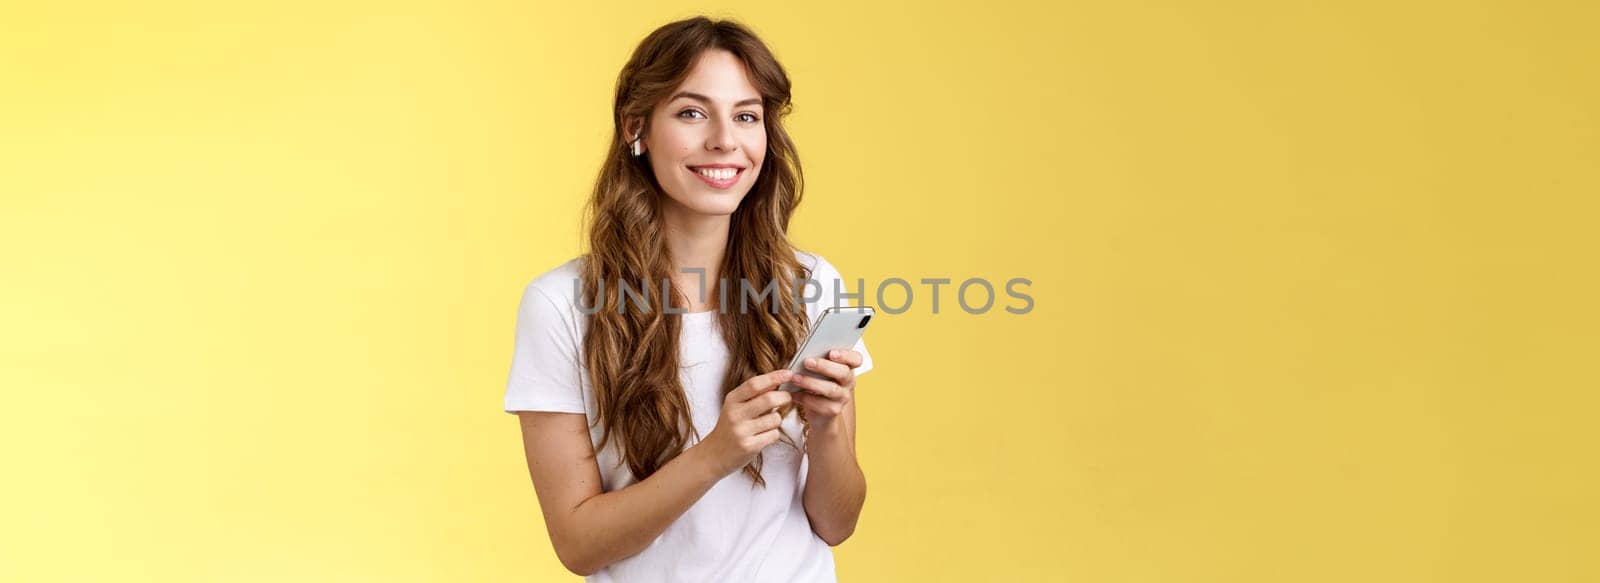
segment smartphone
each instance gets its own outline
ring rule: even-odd
[[[805,368],[804,361],[809,358],[826,359],[829,351],[835,349],[853,349],[864,333],[875,312],[872,307],[863,306],[859,307],[830,307],[823,311],[812,327],[808,336],[787,368],[792,372],[819,378],[824,377]],[[799,387],[785,383],[778,388],[792,392],[802,391]]]

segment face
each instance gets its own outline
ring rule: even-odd
[[[743,62],[725,50],[710,50],[701,55],[685,81],[653,111],[649,130],[641,142],[658,182],[669,197],[667,212],[703,215],[731,215],[754,184],[760,171],[766,149],[766,134],[761,97],[748,78]]]

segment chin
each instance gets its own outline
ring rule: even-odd
[[[701,188],[696,185],[687,185],[688,196],[668,196],[680,209],[694,214],[711,216],[730,215],[734,213],[748,193],[748,191],[739,193]]]
[[[705,215],[731,215],[737,210],[739,201],[743,200],[742,196],[735,199],[726,195],[718,197],[706,197],[693,203],[688,208],[695,213]]]

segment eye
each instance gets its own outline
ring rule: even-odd
[[[744,120],[747,123],[754,123],[760,121],[759,117],[752,113],[743,113],[735,117],[740,118],[749,118]]]
[[[702,114],[698,110],[692,109],[688,109],[679,113],[677,117],[683,118],[687,114]]]

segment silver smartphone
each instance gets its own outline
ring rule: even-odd
[[[830,307],[823,311],[812,327],[806,339],[787,368],[795,373],[820,378],[824,377],[805,368],[804,361],[809,358],[826,359],[829,351],[835,349],[853,349],[864,333],[875,312],[872,307],[863,306],[859,307]],[[792,392],[803,390],[788,383],[785,383],[778,388]]]

